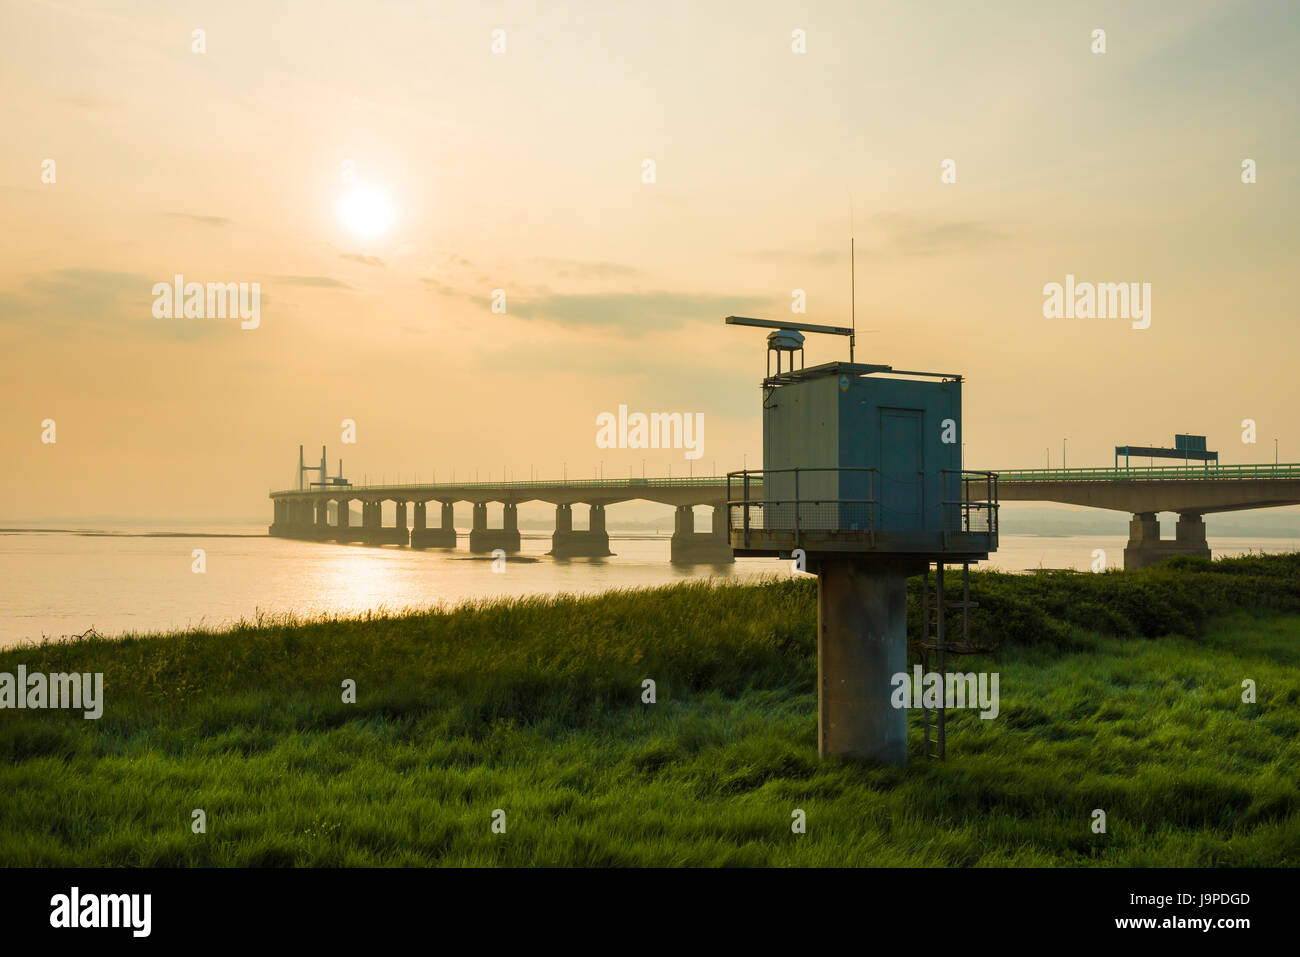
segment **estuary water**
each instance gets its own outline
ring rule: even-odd
[[[558,561],[544,555],[550,546],[550,532],[524,530],[520,560],[509,561],[502,572],[494,572],[492,559],[468,555],[466,531],[456,551],[303,542],[266,537],[264,525],[207,526],[200,528],[125,526],[4,529],[0,538],[0,648],[46,637],[61,640],[93,629],[104,636],[217,627],[263,615],[355,614],[382,607],[393,611],[507,596],[598,592],[611,589],[645,587],[702,578],[749,579],[793,574],[790,563],[774,559],[740,559],[728,566],[671,566],[668,535],[609,529],[613,558]],[[1100,548],[1111,565],[1121,565],[1126,536],[1050,536],[1002,534],[1000,548],[987,566],[1012,571],[1052,568],[1090,569]],[[1211,538],[1214,556],[1300,550],[1299,539]],[[204,572],[195,572],[194,550],[203,549]]]

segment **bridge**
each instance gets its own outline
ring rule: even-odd
[[[559,558],[611,556],[605,518],[605,507],[614,503],[643,500],[675,507],[674,529],[670,545],[671,561],[683,563],[725,563],[733,560],[727,532],[726,477],[705,477],[486,482],[360,486],[318,485],[306,489],[271,492],[276,517],[269,531],[274,536],[347,543],[402,544],[417,548],[455,548],[458,536],[452,520],[455,502],[471,502],[470,552],[519,551],[518,504],[537,501],[556,506],[555,529],[550,554]],[[709,531],[695,531],[694,506],[712,506],[713,513]],[[589,506],[588,529],[573,529],[573,508],[578,505]],[[488,503],[503,504],[502,526],[493,528],[488,526]],[[396,503],[395,525],[382,525],[382,508],[387,500]],[[361,502],[362,525],[352,527],[349,502]],[[430,526],[429,503],[438,502],[438,523]],[[334,503],[335,523],[329,523],[329,504]],[[412,509],[408,532],[408,504]]]
[[[676,509],[670,554],[675,563],[720,563],[733,561],[727,529],[739,519],[736,478],[728,489],[728,476],[383,485],[316,484],[311,487],[270,492],[274,507],[273,536],[345,543],[409,545],[414,548],[456,548],[458,536],[452,520],[455,502],[472,503],[471,552],[516,551],[521,547],[516,508],[523,502],[553,503],[557,515],[550,554],[560,558],[610,556],[604,509],[611,504],[638,500],[670,505]],[[1217,512],[1300,504],[1300,464],[1003,470],[997,473],[997,501],[1047,501],[1127,512],[1132,515],[1124,562],[1127,568],[1144,567],[1176,554],[1210,557],[1204,515]],[[1178,513],[1175,538],[1160,539],[1158,512]],[[694,507],[710,506],[713,518],[707,531],[695,531]],[[573,508],[584,505],[590,510],[587,529],[573,529]],[[503,504],[501,527],[488,526],[488,503]],[[382,524],[383,503],[394,501],[396,520],[390,527]],[[350,502],[361,503],[361,525],[351,525]],[[437,501],[437,525],[430,525],[429,504]],[[331,503],[337,518],[330,522]]]
[[[1300,464],[1270,464],[1266,465],[1206,466],[1197,465],[1096,469],[1040,469],[1000,471],[998,487],[1000,501],[1047,501],[1129,512],[1131,517],[1129,541],[1124,552],[1125,568],[1143,568],[1175,554],[1210,557],[1203,515],[1209,513],[1300,504]],[[1175,538],[1161,540],[1157,512],[1178,513]]]

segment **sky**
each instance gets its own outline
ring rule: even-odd
[[[709,474],[760,463],[763,332],[724,326],[728,313],[841,325],[850,320],[850,235],[856,240],[857,359],[965,376],[963,437],[968,468],[1015,468],[1111,464],[1115,444],[1172,445],[1174,432],[1204,433],[1226,462],[1298,461],[1296,296],[1299,7],[1294,2],[659,3],[6,2],[0,4],[0,343],[0,518],[271,519],[267,491],[295,486],[298,444],[316,461],[323,443],[353,481],[467,478]],[[596,418],[619,409],[704,415],[703,452],[598,448]],[[1045,285],[1077,281],[1150,284],[1150,322],[1044,316]],[[157,317],[155,286],[179,274],[188,282],[259,284],[259,319]],[[848,358],[842,339],[809,336],[807,364]],[[791,313],[801,289],[807,314]]]

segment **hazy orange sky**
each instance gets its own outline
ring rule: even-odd
[[[790,318],[792,290],[806,290],[809,322],[848,321],[850,220],[857,237],[857,314],[860,360],[965,375],[966,464],[990,469],[1058,464],[1067,437],[1070,465],[1109,465],[1115,444],[1171,444],[1175,431],[1205,432],[1226,463],[1273,461],[1300,461],[1296,416],[1297,104],[1300,10],[1294,3],[389,3],[306,3],[7,3],[0,6],[0,343],[5,379],[0,398],[0,519],[100,516],[271,519],[267,491],[292,485],[299,442],[316,458],[323,442],[353,480],[479,475],[625,475],[723,471],[761,460],[762,332],[724,327],[727,313]],[[1043,286],[1070,273],[1080,281],[1151,283],[1151,327],[1136,331],[1124,320],[1043,318]],[[596,448],[596,416],[618,409],[704,413],[704,455]],[[245,331],[233,320],[154,318],[152,287],[180,273],[189,281],[260,283],[260,326]],[[339,216],[349,160],[357,181],[388,196],[393,222],[377,236],[362,237]],[[808,363],[847,357],[842,341],[809,339]],[[356,420],[357,444],[341,445],[341,420]],[[1258,445],[1240,441],[1245,418],[1258,423]],[[506,291],[506,315],[491,312],[492,290]],[[1093,30],[1106,30],[1106,53],[1091,52]],[[1257,163],[1257,183],[1241,182],[1244,159]],[[42,443],[42,420],[55,420],[57,442]],[[944,160],[955,160],[956,183],[940,181]],[[794,30],[804,30],[806,54],[792,51]]]

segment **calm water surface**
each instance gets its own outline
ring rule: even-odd
[[[523,531],[522,556],[537,561],[508,563],[504,573],[493,573],[491,561],[472,557],[465,550],[467,533],[456,551],[311,543],[265,537],[265,525],[196,529],[102,528],[89,535],[63,531],[0,532],[0,647],[46,636],[59,639],[94,629],[103,636],[219,626],[265,613],[310,616],[326,613],[353,614],[380,607],[395,610],[506,596],[596,592],[617,588],[650,586],[708,577],[738,579],[791,575],[790,563],[774,559],[738,559],[733,565],[680,567],[669,564],[669,537],[611,530],[611,559],[559,561],[546,557],[550,533]],[[1004,535],[991,567],[1015,571],[1037,568],[1091,568],[1094,549],[1102,548],[1112,565],[1121,565],[1125,537]],[[1254,551],[1300,551],[1300,541],[1289,539],[1222,539],[1210,541],[1215,557]],[[191,572],[193,549],[206,551],[206,574]]]

